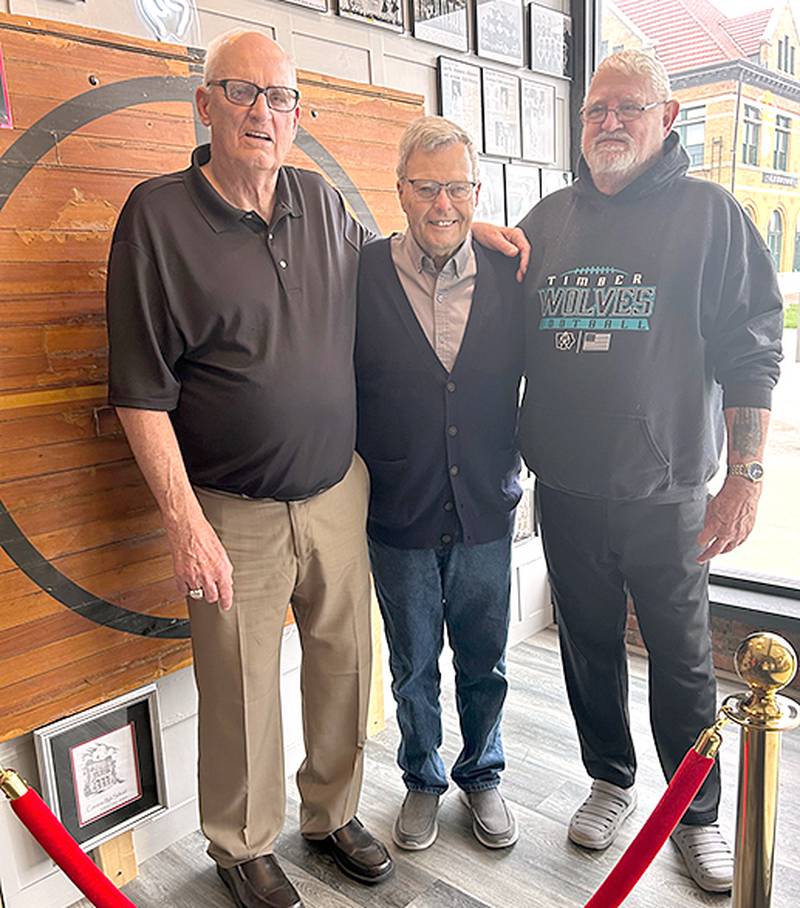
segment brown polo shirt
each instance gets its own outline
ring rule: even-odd
[[[187,170],[149,180],[135,188],[122,210],[113,238],[107,288],[110,361],[109,399],[114,406],[169,411],[189,476],[193,484],[254,497],[293,500],[307,497],[341,480],[351,462],[355,433],[353,354],[356,283],[360,248],[369,235],[347,212],[341,196],[316,173],[284,166],[279,173],[273,219],[269,225],[257,214],[232,207],[214,190],[199,168],[209,160],[209,146],[200,146]]]

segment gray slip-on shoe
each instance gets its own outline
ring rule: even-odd
[[[423,850],[431,846],[437,837],[438,833],[437,815],[439,807],[439,796],[431,793],[411,790],[407,793],[393,826],[392,835],[393,841],[399,848],[407,850]]]
[[[734,871],[734,859],[730,848],[717,825],[694,826],[679,824],[670,836],[681,854],[691,877],[700,888],[708,892],[723,893],[732,890]]]
[[[623,823],[636,807],[637,797],[634,787],[624,789],[603,780],[594,780],[589,796],[574,813],[568,826],[568,837],[573,843],[589,849],[600,850],[608,848],[617,836]]]
[[[485,847],[495,849],[510,847],[517,841],[519,835],[517,819],[497,788],[484,790],[471,792],[462,792],[462,798],[472,816],[472,826],[475,837]]]

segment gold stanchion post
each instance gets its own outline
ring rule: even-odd
[[[763,632],[749,635],[738,647],[735,657],[737,673],[749,685],[749,692],[727,697],[721,709],[727,717],[741,726],[737,820],[732,908],[771,908],[781,733],[800,726],[800,709],[796,703],[777,693],[792,681],[797,671],[797,655],[788,641],[776,634]]]

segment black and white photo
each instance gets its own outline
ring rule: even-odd
[[[507,216],[509,226],[518,224],[540,199],[541,195],[539,168],[528,164],[513,162],[505,165],[505,187]]]
[[[541,176],[542,198],[558,190],[566,187],[570,185],[572,181],[572,174],[565,171],[550,169],[542,169]]]
[[[354,19],[398,31],[402,31],[404,27],[404,9],[402,0],[338,0],[338,14],[343,17]]]
[[[483,68],[483,81],[484,131],[484,149],[486,154],[520,158],[521,154],[520,103],[519,78],[503,72]]]
[[[167,805],[157,690],[154,684],[36,730],[33,734],[43,798],[71,835],[86,851],[165,810]]]
[[[475,18],[476,32],[476,51],[479,56],[516,66],[522,66],[524,61],[523,24],[523,12],[521,0],[476,0]]]
[[[502,162],[481,158],[479,162],[479,170],[480,188],[478,202],[475,212],[475,219],[501,225],[506,225],[505,192],[504,175]]]
[[[521,90],[522,157],[527,160],[543,163],[554,163],[556,154],[555,139],[555,90],[553,86],[527,79],[522,79]]]
[[[469,50],[468,37],[468,16],[466,0],[412,0],[413,33],[416,38],[460,51]]]
[[[568,78],[572,78],[572,25],[570,16],[535,4],[530,4],[530,35],[531,57],[530,68],[534,71],[550,75]]]
[[[462,127],[472,138],[478,150],[482,147],[483,131],[481,84],[481,74],[480,67],[441,56],[438,59],[438,82],[439,114]]]

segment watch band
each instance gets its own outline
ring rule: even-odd
[[[727,469],[728,476],[740,476],[747,479],[752,482],[759,482],[763,479],[764,473],[764,467],[760,462],[756,461],[746,463],[734,464],[729,465]]]

